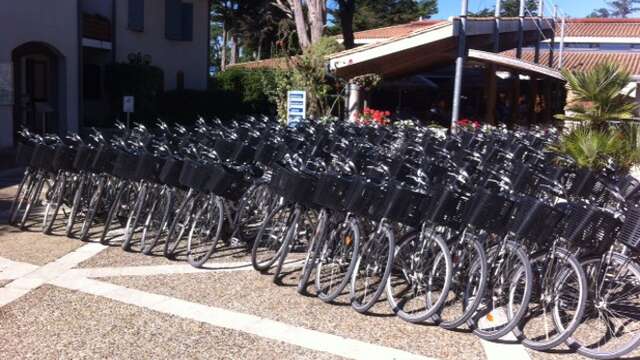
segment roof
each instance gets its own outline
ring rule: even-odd
[[[599,63],[611,62],[619,65],[624,69],[628,71],[635,77],[640,77],[640,52],[615,52],[593,51],[577,51],[565,50],[563,53],[563,68],[572,70],[576,69],[589,70]],[[526,48],[523,52],[522,60],[533,63],[534,59],[534,51]],[[549,51],[540,51],[540,64],[548,64],[549,58]],[[557,51],[554,55],[554,62],[553,67],[558,69],[559,59]],[[511,50],[501,54],[515,58],[515,50]]]
[[[252,61],[227,65],[228,69],[236,68],[247,69],[284,69],[288,67],[288,59],[283,57],[273,58],[261,60]]]
[[[565,36],[570,37],[640,37],[640,18],[629,18],[625,19],[615,18],[581,18],[579,19],[570,19],[566,20],[565,32]],[[560,22],[556,22],[556,35],[560,34]]]
[[[564,80],[562,74],[556,69],[546,66],[544,62],[536,64],[531,61],[516,59],[515,57],[507,56],[501,54],[471,49],[468,52],[468,57],[471,59],[482,62],[495,64],[500,66],[519,70],[530,73],[535,73],[555,78],[559,80]]]
[[[355,32],[353,37],[357,40],[378,39],[384,39],[407,35],[415,31],[424,29],[446,21],[444,20],[421,20],[408,23],[373,29]]]

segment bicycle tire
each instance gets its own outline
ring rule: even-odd
[[[356,219],[352,218],[346,223],[341,225],[348,227],[351,238],[346,242],[348,242],[347,246],[351,245],[351,254],[346,271],[344,273],[342,279],[336,287],[332,287],[329,291],[325,291],[321,283],[322,271],[323,263],[321,259],[317,262],[316,277],[315,281],[316,291],[318,298],[326,303],[333,302],[344,290],[351,281],[351,277],[355,268],[360,246],[360,229]],[[327,243],[329,239],[328,235],[323,242],[319,255],[323,254]],[[344,244],[344,241],[341,236],[338,240]]]
[[[199,210],[191,224],[191,230],[188,237],[187,244],[187,260],[193,267],[200,268],[208,261],[215,251],[220,238],[224,221],[224,207],[220,197],[216,196],[212,201],[208,201],[206,205]],[[201,257],[195,257],[192,247],[194,232],[201,230],[197,228],[199,224],[205,227],[204,232],[207,244]],[[204,216],[215,216],[212,218],[205,219],[204,225],[198,222]]]

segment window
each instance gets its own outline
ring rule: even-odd
[[[84,64],[83,69],[83,91],[84,99],[91,100],[99,100],[102,94],[101,81],[101,67],[96,64]]]
[[[144,31],[144,0],[128,0],[128,29],[134,31],[140,32]]]
[[[192,41],[193,37],[193,3],[184,3],[180,0],[165,0],[165,36],[168,40],[181,41]]]

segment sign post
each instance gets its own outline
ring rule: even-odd
[[[291,127],[295,127],[306,118],[306,91],[299,91],[288,91],[287,108],[287,126]]]
[[[126,113],[127,123],[127,129],[131,128],[130,127],[130,119],[131,113],[135,112],[134,111],[135,105],[135,100],[134,96],[124,96],[123,99],[123,112]]]

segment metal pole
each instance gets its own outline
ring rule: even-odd
[[[525,4],[525,0],[520,0],[519,16],[518,35],[518,40],[516,52],[516,57],[519,59],[523,58],[522,57],[522,49],[524,41],[523,30],[524,32],[524,24]]]
[[[540,43],[542,39],[540,32],[542,29],[542,19],[544,15],[544,0],[539,0],[538,5],[538,15],[535,21],[536,21],[537,27],[537,40],[535,46],[534,63],[539,63],[540,51]]]
[[[564,16],[562,16],[561,21],[561,36],[559,48],[559,52],[558,69],[562,70],[563,64],[563,57],[565,38],[565,27],[566,25]]]
[[[494,15],[495,19],[494,38],[494,52],[500,52],[500,26],[501,8],[501,4],[502,0],[496,0],[495,11]]]
[[[550,40],[549,55],[549,59],[548,66],[552,68],[554,64],[555,41],[556,21],[558,14],[558,5],[554,5],[554,7],[551,24],[552,28],[552,36]]]
[[[466,54],[466,24],[468,12],[468,0],[462,0],[459,30],[458,35],[458,52],[455,65],[454,93],[453,98],[451,124],[451,130],[454,134],[456,131],[456,122],[459,120],[460,112],[462,85],[462,80],[464,68],[464,58]]]

